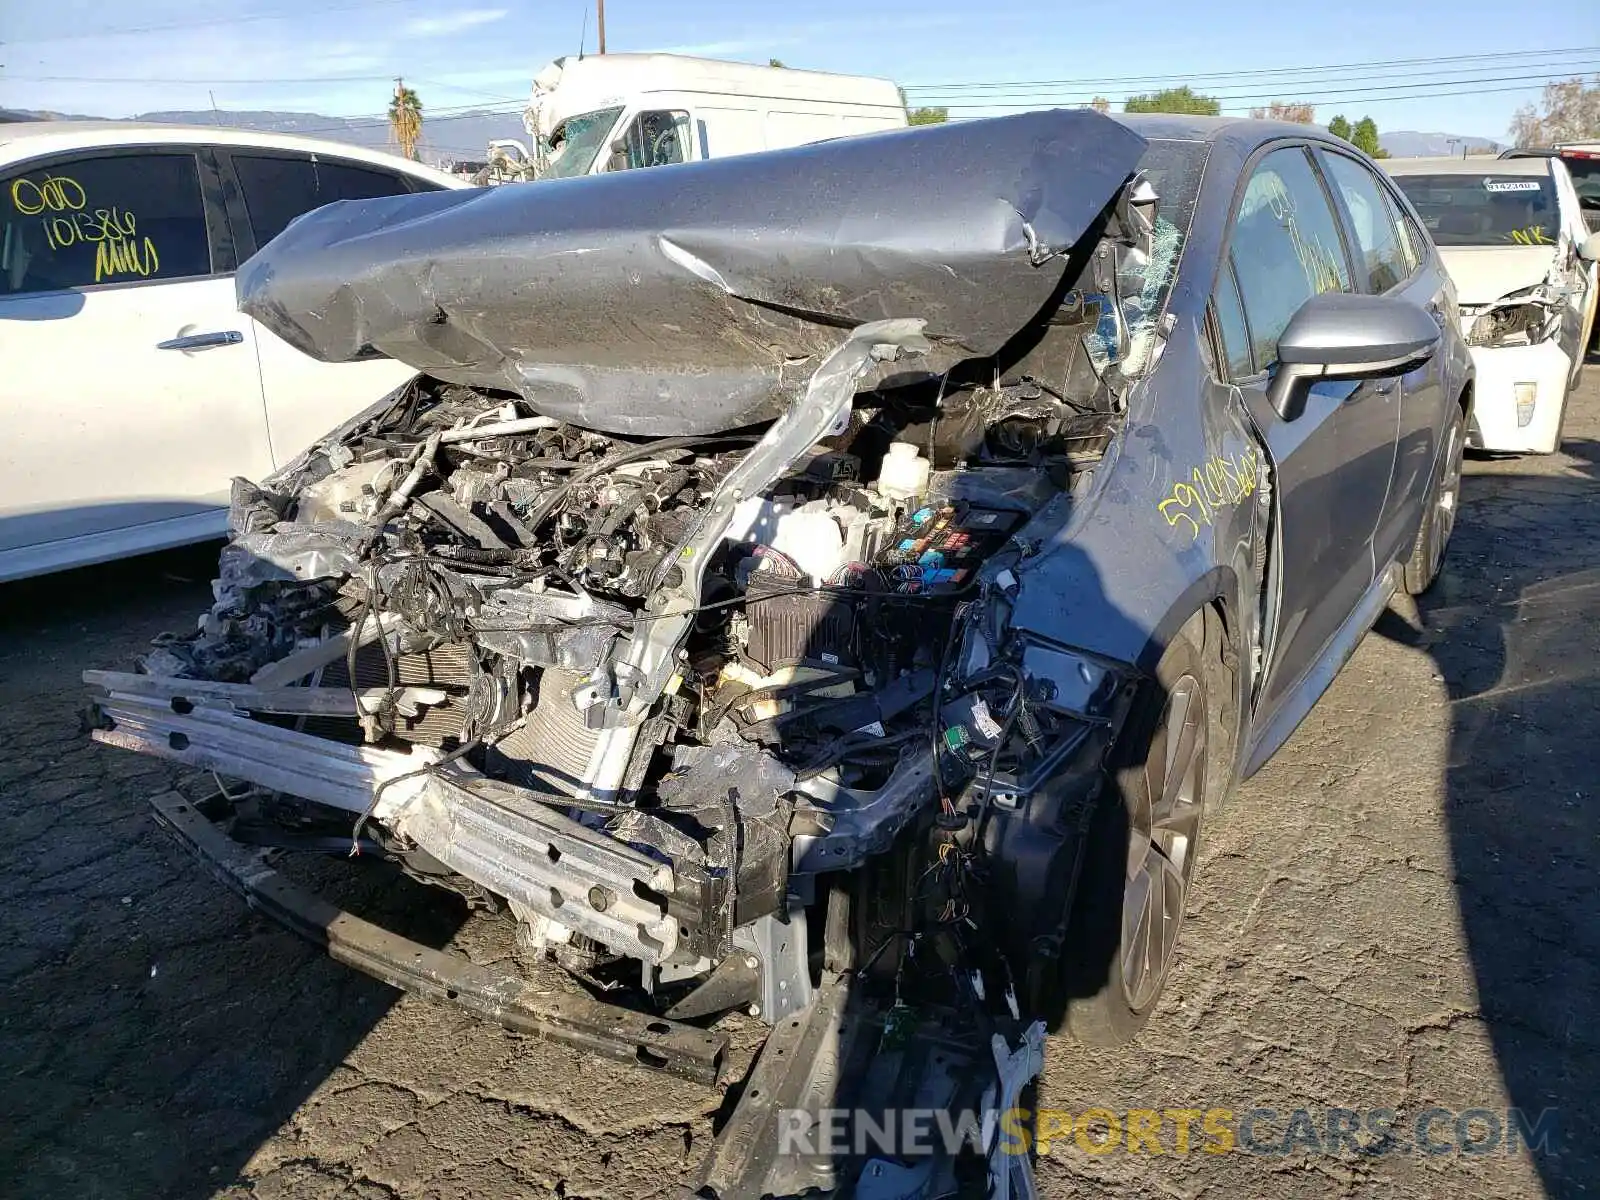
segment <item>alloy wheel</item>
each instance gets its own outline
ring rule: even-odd
[[[1147,755],[1143,799],[1131,812],[1124,898],[1121,961],[1122,979],[1129,1007],[1139,1012],[1155,1000],[1174,957],[1193,866],[1204,802],[1207,724],[1205,694],[1199,679],[1186,673],[1171,687],[1166,708]]]
[[[1434,500],[1433,519],[1429,533],[1429,579],[1435,577],[1440,569],[1453,529],[1459,502],[1464,447],[1461,436],[1461,424],[1459,419],[1452,423],[1448,433],[1438,486]]]

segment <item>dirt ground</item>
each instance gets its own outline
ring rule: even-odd
[[[1208,1197],[1578,1197],[1600,1188],[1593,1115],[1600,1079],[1600,922],[1596,922],[1600,731],[1600,366],[1594,365],[1556,457],[1470,463],[1461,518],[1442,583],[1422,607],[1388,613],[1293,740],[1208,829],[1181,960],[1157,1016],[1137,1044],[1109,1052],[1052,1045],[1039,1103],[1060,1110],[1197,1109],[1274,1110],[1254,1124],[1255,1147],[1281,1142],[1301,1107],[1314,1140],[1330,1109],[1393,1109],[1402,1140],[1432,1105],[1451,1111],[1427,1126],[1446,1153],[1316,1153],[1303,1135],[1286,1155],[1206,1152],[1198,1127],[1185,1154],[1166,1125],[1161,1152],[1089,1154],[1068,1139],[1038,1163],[1043,1195]],[[161,834],[144,812],[150,792],[201,783],[157,762],[92,745],[79,731],[83,668],[124,666],[155,632],[186,626],[208,600],[209,547],[0,589],[0,1079],[0,1195],[98,1200],[133,1198],[669,1196],[705,1150],[722,1095],[506,1034],[448,1008],[398,995],[327,960],[245,909]],[[1458,1152],[1457,1111],[1556,1110],[1548,1153]]]

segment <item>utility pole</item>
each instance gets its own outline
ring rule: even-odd
[[[606,53],[605,0],[597,0],[597,21],[598,53],[602,55]]]

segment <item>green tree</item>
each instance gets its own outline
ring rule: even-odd
[[[1125,102],[1123,111],[1131,113],[1175,113],[1216,116],[1220,114],[1220,102],[1217,98],[1195,94],[1187,84],[1147,94],[1131,96]]]
[[[388,110],[388,119],[391,133],[407,159],[416,159],[415,148],[420,139],[423,120],[421,103],[415,91],[397,81],[397,88]]]
[[[899,87],[898,91],[902,104],[906,109],[908,124],[914,126],[946,123],[950,117],[948,107],[910,107],[904,87]]]
[[[778,58],[773,57],[769,59],[769,67],[776,68],[786,68],[786,64]]]
[[[1388,158],[1388,152],[1382,149],[1376,124],[1369,116],[1363,116],[1353,127],[1349,140],[1354,146],[1373,158]]]
[[[1352,131],[1349,121],[1341,114],[1334,117],[1328,126],[1328,131],[1334,136],[1347,141],[1351,141]]]

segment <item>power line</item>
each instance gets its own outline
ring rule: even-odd
[[[952,106],[992,103],[996,101],[1037,99],[1042,97],[1091,98],[1100,93],[1101,89],[1063,90],[1018,87],[979,95],[958,92],[947,105],[941,94],[918,95],[916,103]],[[1396,72],[1377,72],[1338,77],[1315,77],[1283,82],[1275,96],[1285,90],[1365,87],[1370,86],[1391,86],[1387,81],[1396,77]],[[1487,69],[1481,65],[1476,67],[1417,72],[1402,77],[1408,80],[1407,86],[1424,87],[1469,84],[1475,80],[1458,76]],[[1203,94],[1225,100],[1241,95],[1256,95],[1261,85],[1258,80],[1202,87]],[[1600,68],[1600,60],[1586,60],[1539,72],[1537,78],[1568,78],[1573,71],[1584,72]]]
[[[1234,103],[1222,106],[1222,111],[1233,113],[1243,112],[1275,102],[1310,104],[1323,107],[1348,104],[1370,105],[1403,101],[1518,92],[1526,92],[1528,81],[1510,86],[1494,87],[1470,86],[1480,81],[1460,81],[1458,85],[1462,90],[1424,92],[1402,95],[1366,95],[1351,93],[1341,93],[1318,95],[1297,95],[1277,93],[1266,93],[1253,97],[1228,97]],[[993,109],[1030,110],[1055,106],[1084,107],[1089,101],[1040,98],[1032,100],[946,105],[937,106],[955,111],[961,109]]]
[[[1499,52],[1490,54],[1442,56],[1264,69],[1247,69],[1199,73],[1175,73],[1171,72],[1113,77],[1081,77],[1053,80],[995,82],[973,81],[938,84],[906,84],[907,92],[1087,85],[1143,84],[1153,80],[1165,81],[1179,74],[1185,80],[1203,80],[1284,75],[1463,62],[1504,61],[1508,59],[1600,53],[1600,46]]]

